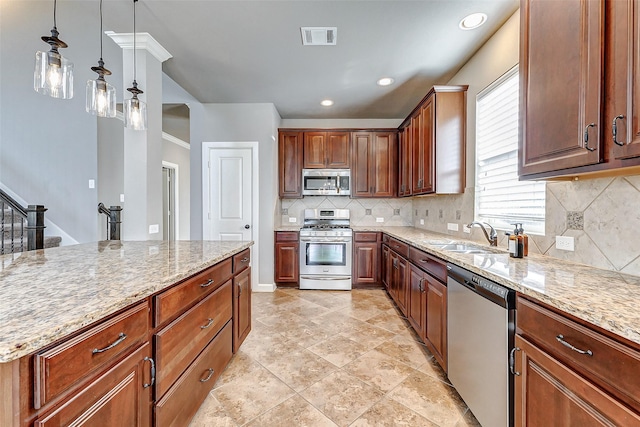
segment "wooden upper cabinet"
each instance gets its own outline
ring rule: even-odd
[[[352,197],[395,197],[397,192],[397,132],[376,132],[353,132],[352,137],[352,157],[353,161],[352,176]]]
[[[606,2],[607,25],[606,64],[613,64],[609,73],[606,73],[606,84],[605,88],[606,100],[604,121],[605,131],[605,140],[609,140],[612,148],[612,157],[616,159],[627,159],[640,156],[640,57],[638,53],[640,48],[640,4],[636,1],[630,0]]]
[[[412,122],[419,127],[418,138],[413,140],[412,149],[412,157],[413,161],[412,174],[412,191],[414,195],[434,192],[434,174],[436,167],[434,163],[435,127],[434,118],[434,96],[429,97],[420,110],[419,115],[412,119]],[[416,131],[413,132],[415,137]]]
[[[400,131],[398,135],[398,175],[399,179],[398,186],[398,196],[408,196],[412,194],[412,188],[411,179],[412,175],[411,166],[412,155],[411,150],[411,138],[412,126],[410,125]]]
[[[434,86],[401,126],[401,130],[407,139],[400,142],[399,178],[400,188],[399,195],[404,196],[433,193],[442,194],[456,194],[464,192],[465,183],[466,121],[466,92],[469,86]],[[402,184],[409,183],[410,188],[403,191]]]
[[[278,165],[279,169],[279,194],[280,198],[302,198],[302,176],[303,154],[303,132],[280,132],[279,136],[278,157],[279,161]]]
[[[521,0],[520,81],[521,133],[519,151],[520,160],[519,175],[529,175],[600,163],[604,154],[601,113],[603,105],[602,101],[604,24],[604,1],[567,0],[559,2],[540,0]]]
[[[339,168],[348,169],[350,166],[350,143],[349,132],[304,132],[304,168]]]

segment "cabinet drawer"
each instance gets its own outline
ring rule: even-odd
[[[298,232],[276,232],[276,241],[297,241],[299,240],[299,236]]]
[[[198,274],[171,288],[163,292],[155,297],[155,326],[159,326],[182,312],[193,303],[226,281],[232,274],[232,259],[227,259]]]
[[[598,383],[605,386],[615,394],[628,401],[640,402],[640,383],[634,373],[640,372],[640,353],[629,347],[519,296],[517,300],[517,323],[518,333],[538,344],[552,354]],[[576,350],[593,352],[591,355],[581,354]],[[567,344],[573,345],[575,349],[568,348]],[[562,345],[560,339],[567,343]]]
[[[398,240],[390,237],[389,240],[388,244],[390,248],[399,254],[406,258],[408,257],[409,253],[409,246],[405,243],[401,242]]]
[[[446,264],[438,258],[413,247],[410,247],[409,252],[409,258],[414,264],[430,274],[444,283],[446,283],[447,275]]]
[[[250,265],[251,258],[250,253],[250,249],[247,249],[233,256],[233,273],[234,275],[243,270]]]
[[[354,241],[359,242],[377,242],[379,233],[375,232],[357,232],[355,233],[354,234]]]
[[[34,356],[34,406],[37,410],[53,398],[87,376],[110,363],[133,346],[147,340],[149,313],[147,303],[141,303],[110,319],[104,321],[81,334]]]
[[[232,357],[232,322],[228,322],[219,334],[206,348],[176,383],[157,404],[155,410],[155,427],[174,426],[186,426],[197,411],[209,392]]]
[[[151,345],[147,342],[96,379],[78,393],[60,405],[54,405],[53,409],[44,414],[40,414],[33,427],[51,427],[83,425],[88,426],[149,426],[151,421],[150,392],[148,385],[151,381],[150,367]]]
[[[230,280],[155,335],[157,373],[156,398],[162,396],[207,344],[218,332],[232,316],[232,282]]]
[[[383,243],[388,245],[389,243],[390,237],[386,234],[383,233],[382,237],[382,241]]]

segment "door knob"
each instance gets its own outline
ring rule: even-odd
[[[250,225],[248,224],[247,224],[243,227],[246,229],[250,229]]]

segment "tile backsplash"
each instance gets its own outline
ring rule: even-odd
[[[640,276],[640,175],[552,182],[546,184],[546,220],[544,236],[530,235],[529,251],[611,270]],[[463,225],[474,220],[474,188],[468,188],[463,195],[422,196],[411,198],[385,199],[353,199],[346,197],[328,197],[316,196],[299,199],[280,199],[280,210],[281,226],[302,225],[304,208],[347,208],[351,210],[351,221],[353,226],[412,226],[449,235],[454,239],[467,239],[486,242],[481,230],[475,226],[470,234],[463,232]],[[555,236],[574,236],[575,251],[563,251],[555,248]],[[499,245],[507,247],[503,231],[499,235]],[[448,230],[448,224],[458,224],[458,231]],[[376,218],[383,218],[383,223],[376,222]],[[289,222],[289,218],[296,218],[294,223]]]
[[[412,226],[412,200],[407,198],[401,199],[369,199],[363,198],[357,199],[341,196],[306,196],[301,199],[282,199],[280,205],[281,226],[302,225],[305,208],[345,208],[350,210],[352,226]],[[381,217],[384,222],[377,222]],[[290,222],[291,217],[296,221]]]

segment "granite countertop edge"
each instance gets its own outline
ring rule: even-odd
[[[439,249],[429,244],[437,241],[467,243],[483,246],[488,244],[464,240],[451,236],[412,227],[395,227],[355,226],[354,231],[368,231],[383,232],[397,239],[453,264],[457,265],[551,306],[635,343],[640,345],[640,314],[633,312],[633,302],[640,303],[640,277],[602,269],[538,254],[532,254],[522,259],[510,258],[505,248],[498,248],[495,253],[482,256],[456,253]],[[565,286],[559,281],[548,283],[545,289],[527,283],[528,272],[559,276],[562,271],[570,279],[575,276],[585,282],[590,282],[581,292],[580,285]],[[496,272],[476,264],[477,260],[484,258],[505,265],[513,265],[524,272],[517,276],[506,272]],[[630,302],[626,307],[619,307],[625,302]],[[602,283],[601,287],[595,283]]]
[[[38,332],[29,332],[21,334],[15,330],[9,332],[8,337],[0,324],[0,363],[6,363],[18,359],[69,335],[73,334],[83,328],[103,319],[156,293],[196,274],[252,246],[254,241],[239,241],[237,242],[227,242],[232,248],[217,252],[202,262],[191,263],[180,271],[166,276],[158,275],[157,281],[147,281],[142,285],[136,285],[130,293],[102,300],[100,305],[94,309],[70,316],[62,323],[58,324],[44,323]],[[63,247],[40,250],[38,255],[44,256],[69,247]],[[0,318],[3,318],[2,308],[0,306]],[[0,263],[4,259],[0,255]]]

